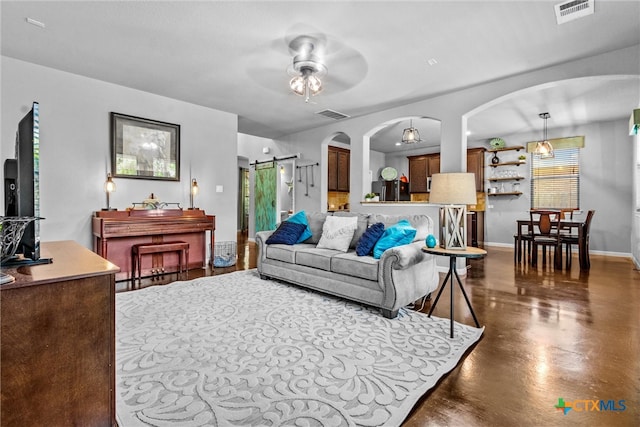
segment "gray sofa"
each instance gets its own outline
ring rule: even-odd
[[[261,277],[266,279],[273,278],[327,293],[380,308],[384,317],[395,318],[400,308],[413,302],[433,292],[438,287],[438,275],[434,256],[422,252],[426,235],[435,233],[432,219],[425,215],[412,215],[408,216],[338,212],[335,216],[358,216],[358,227],[351,241],[348,252],[344,252],[316,247],[322,233],[322,229],[327,213],[306,213],[307,219],[313,235],[302,243],[293,245],[275,244],[266,245],[266,241],[273,231],[264,231],[256,233],[256,241],[258,248],[257,268]],[[401,220],[406,218],[417,231],[413,243],[391,248],[385,251],[379,259],[375,259],[371,256],[358,256],[355,251],[356,244],[369,225],[379,222],[385,223],[385,229]]]

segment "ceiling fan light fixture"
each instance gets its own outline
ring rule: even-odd
[[[305,96],[307,103],[310,97],[316,95],[322,91],[323,85],[321,78],[327,73],[327,69],[321,58],[314,53],[318,50],[318,40],[310,36],[299,36],[290,42],[289,47],[291,51],[296,53],[291,64],[287,70],[289,74],[293,76],[289,83],[290,89],[296,94],[300,96]]]
[[[322,85],[322,81],[316,76],[312,74],[307,77],[307,84],[310,91],[312,95],[315,95],[322,91],[323,87]]]
[[[316,70],[310,67],[303,67],[300,71],[300,75],[294,76],[289,83],[290,88],[296,95],[309,97],[310,96],[314,96],[322,91],[323,87],[321,79],[315,74]]]
[[[295,76],[290,80],[289,84],[292,91],[296,94],[302,96],[304,96],[305,92],[306,82],[304,77],[300,76]]]
[[[418,130],[412,126],[412,121],[410,121],[410,127],[403,130],[402,139],[402,143],[407,144],[411,144],[419,142],[421,142],[420,135]]]
[[[552,145],[549,141],[547,135],[547,121],[551,115],[547,112],[541,113],[538,116],[544,120],[543,140],[537,142],[533,153],[541,158],[554,158],[554,150]]]

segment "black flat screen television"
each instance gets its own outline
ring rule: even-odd
[[[15,159],[5,159],[4,169],[5,187],[5,216],[33,217],[40,218],[39,170],[40,150],[39,108],[38,102],[33,102],[32,108],[20,121],[16,135],[15,150]],[[40,224],[38,219],[27,225],[16,253],[21,254],[26,258],[35,261],[40,260]]]

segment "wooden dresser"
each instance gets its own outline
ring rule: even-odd
[[[77,243],[72,241],[41,243],[42,256],[54,259],[51,264],[2,269],[16,278],[16,282],[0,285],[0,359],[1,423],[3,427],[16,426],[117,426],[115,419],[115,275],[118,270],[116,266]]]
[[[183,241],[189,243],[189,268],[201,268],[206,266],[206,249],[207,242],[206,233],[210,232],[209,242],[212,253],[214,248],[215,216],[207,215],[203,210],[160,209],[156,210],[104,211],[95,211],[92,221],[92,231],[94,238],[94,251],[119,267],[121,272],[116,275],[116,281],[131,279],[131,247],[136,244],[149,243],[160,243],[166,241]],[[149,276],[160,270],[167,272],[174,272],[178,270],[179,259],[177,253],[165,253],[143,258],[142,269],[142,276]]]

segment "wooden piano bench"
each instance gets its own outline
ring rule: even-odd
[[[142,276],[142,270],[141,266],[142,262],[142,256],[152,254],[171,252],[177,252],[179,261],[178,266],[178,274],[188,270],[189,260],[189,243],[178,241],[168,241],[170,242],[148,243],[136,244],[132,246],[131,253],[132,275],[131,274],[133,288],[135,288],[136,278],[141,282]],[[157,273],[164,274],[164,268]]]

